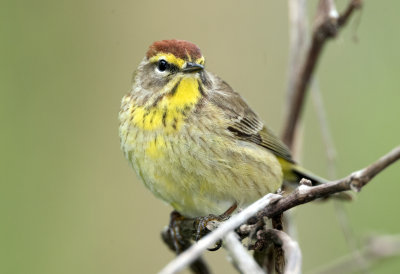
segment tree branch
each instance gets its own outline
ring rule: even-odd
[[[311,77],[314,71],[323,48],[327,40],[336,36],[341,27],[343,27],[355,10],[361,7],[362,0],[352,0],[343,14],[339,16],[334,4],[333,0],[320,0],[316,17],[314,23],[312,39],[311,45],[308,51],[307,56],[297,76],[294,86],[290,102],[282,139],[289,148],[292,148],[296,128],[301,112],[306,92],[310,82]]]
[[[210,246],[214,244],[220,239],[224,238],[227,234],[246,222],[250,218],[258,213],[258,218],[267,217],[271,218],[287,210],[299,205],[313,201],[313,200],[344,191],[353,190],[357,192],[378,174],[391,164],[400,159],[400,145],[369,166],[342,179],[317,186],[312,187],[305,184],[302,185],[291,194],[285,197],[277,194],[268,194],[255,202],[251,205],[239,213],[233,216],[209,234],[196,243],[168,264],[160,273],[164,274],[171,273],[175,273],[181,270],[194,261]],[[290,265],[296,268],[298,263],[294,263]]]
[[[308,34],[307,15],[306,0],[288,0],[289,20],[289,27],[290,47],[289,51],[288,74],[288,88],[287,92],[288,98],[288,102],[292,101],[292,96],[294,91],[294,87],[296,82],[296,78],[299,72],[300,66],[298,66],[302,64],[307,43],[309,39]]]
[[[357,171],[342,179],[315,186],[301,185],[289,195],[281,199],[277,202],[264,210],[263,215],[270,218],[279,214],[291,208],[314,200],[341,192],[351,190],[358,192],[371,180],[380,172],[396,161],[400,159],[400,145],[371,165],[361,170]]]

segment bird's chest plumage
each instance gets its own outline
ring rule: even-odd
[[[198,82],[191,79],[181,79],[174,94],[164,96],[154,107],[146,107],[135,104],[135,100],[131,95],[127,95],[123,100],[120,116],[120,130],[121,146],[126,156],[146,186],[157,196],[171,204],[176,208],[194,207],[191,194],[193,190],[198,192],[198,174],[192,171],[198,168],[196,159],[190,153],[200,149],[199,142],[193,139],[190,132],[190,127],[187,123],[188,117],[190,117],[200,99],[200,92],[198,88]]]
[[[168,203],[185,216],[193,217],[211,214],[221,214],[234,203],[244,205],[260,197],[264,194],[275,191],[280,185],[282,180],[282,174],[280,166],[275,156],[266,150],[260,150],[256,145],[239,142],[235,139],[228,136],[223,125],[219,124],[217,117],[208,117],[208,112],[194,114],[194,106],[189,106],[185,108],[168,108],[146,109],[135,105],[133,100],[128,96],[127,103],[123,104],[120,114],[120,131],[121,145],[126,157],[132,165],[143,182],[154,194]]]
[[[190,105],[185,108],[168,110],[158,108],[146,112],[143,108],[134,105],[131,99],[127,98],[127,103],[120,112],[120,130],[121,146],[125,155],[143,182],[154,194],[170,204],[183,214],[188,216],[205,215],[209,213],[221,213],[232,205],[234,199],[226,199],[221,197],[221,184],[216,184],[210,176],[213,172],[213,168],[221,170],[216,164],[220,165],[222,159],[227,158],[220,154],[217,149],[212,148],[212,142],[222,142],[217,135],[208,134],[213,125],[202,125],[201,121],[195,125],[191,123],[190,118],[193,111]],[[215,208],[222,208],[216,212]],[[222,160],[226,166],[226,160]]]
[[[187,124],[183,119],[176,128],[161,128],[154,130],[146,130],[133,124],[122,124],[120,129],[121,139],[123,152],[130,162],[145,185],[158,197],[169,203],[183,214],[188,215],[198,215],[197,208],[205,208],[199,204],[198,198],[202,195],[202,202],[208,200],[203,196],[208,193],[213,193],[212,185],[206,180],[207,174],[212,167],[211,163],[205,163],[206,159],[205,152],[206,144],[195,136],[197,135]]]

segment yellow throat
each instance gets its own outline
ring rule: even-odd
[[[177,75],[166,85],[159,92],[158,96],[155,100],[151,100],[143,106],[136,106],[131,115],[133,116],[132,123],[137,127],[144,130],[154,130],[163,129],[168,133],[179,131],[187,115],[195,106],[201,98],[203,91],[198,76],[191,74],[187,75]],[[162,54],[152,57],[156,60],[161,58],[166,59],[170,62],[180,67],[184,66],[185,61],[170,54]],[[203,63],[205,58],[203,58],[195,61],[198,63]]]

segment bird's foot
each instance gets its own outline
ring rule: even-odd
[[[173,248],[177,254],[178,254],[185,250],[190,244],[188,240],[184,237],[182,229],[182,223],[185,219],[186,218],[179,213],[180,212],[174,211],[173,211],[170,216],[170,222],[168,227],[168,231],[169,237],[170,238],[173,245],[171,248]]]
[[[237,207],[237,204],[233,204],[227,211],[220,215],[215,215],[211,214],[207,216],[199,217],[196,218],[194,223],[196,228],[195,240],[197,241],[208,233],[216,228],[221,222],[225,221],[230,218],[231,214],[234,212]],[[220,239],[216,244],[216,246],[207,250],[213,251],[215,251],[220,248],[222,244],[222,243]]]

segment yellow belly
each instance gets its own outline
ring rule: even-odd
[[[170,204],[183,215],[189,217],[195,217],[222,213],[235,203],[243,207],[268,193],[276,191],[282,185],[282,171],[279,162],[272,153],[255,145],[229,138],[218,132],[211,133],[209,129],[201,126],[201,120],[197,121],[199,125],[182,123],[180,130],[166,132],[162,127],[157,129],[147,130],[137,126],[130,120],[119,117],[122,122],[120,127],[121,145],[125,155],[145,185],[158,197]]]

